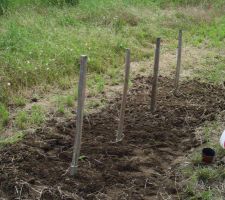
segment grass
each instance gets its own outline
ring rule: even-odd
[[[219,165],[218,163],[213,165],[202,165],[201,149],[196,149],[193,154],[190,155],[189,160],[192,162],[181,169],[181,173],[184,177],[182,178],[186,181],[183,182],[183,195],[184,199],[189,199],[193,200],[197,199],[208,200],[215,199],[222,200],[224,195],[224,191],[223,184],[225,180],[225,176],[224,165]],[[222,130],[223,124],[219,123],[220,120],[213,123],[207,124],[198,132],[201,132],[204,144],[201,148],[205,147],[209,147],[213,148],[216,152],[216,157],[217,161],[218,161],[225,157],[225,151],[220,146],[218,141]]]
[[[29,117],[27,112],[25,111],[20,111],[17,115],[15,121],[16,125],[19,129],[23,129],[27,128],[29,120]]]
[[[7,124],[9,120],[9,113],[7,109],[4,105],[0,103],[0,130],[4,128]]]
[[[0,148],[5,145],[9,144],[13,144],[23,139],[24,135],[24,133],[22,132],[17,132],[17,133],[10,137],[5,137],[5,138],[0,136]]]
[[[19,111],[16,116],[15,123],[17,127],[18,128],[24,130],[22,129],[30,128],[36,126],[40,126],[45,120],[45,115],[43,110],[40,106],[34,105],[31,109],[30,111]]]
[[[26,104],[26,99],[24,97],[20,96],[14,96],[13,100],[13,104],[18,107],[24,107]]]
[[[118,70],[123,66],[124,58],[124,51],[127,46],[132,49],[132,60],[142,60],[151,56],[150,50],[157,36],[161,36],[168,47],[174,48],[176,38],[178,29],[183,28],[187,30],[186,35],[188,42],[198,46],[209,37],[209,41],[215,46],[219,45],[223,45],[224,31],[223,18],[210,18],[209,21],[204,21],[201,15],[186,12],[174,9],[171,13],[162,12],[156,1],[124,0],[115,1],[111,0],[107,1],[107,5],[103,0],[99,0],[97,4],[95,0],[85,1],[80,1],[79,5],[75,6],[60,8],[56,6],[45,5],[37,1],[32,6],[29,2],[24,0],[21,7],[18,0],[10,7],[8,13],[0,18],[0,49],[1,51],[0,68],[2,84],[0,89],[4,95],[0,96],[0,101],[4,102],[18,91],[23,91],[27,89],[42,85],[57,85],[63,89],[73,87],[75,87],[70,80],[76,79],[79,68],[79,58],[81,54],[87,54],[89,57],[88,71],[94,76],[94,82],[100,82],[97,87],[97,91],[102,91],[104,82],[101,78],[103,74],[108,75],[116,79]],[[175,4],[186,4],[188,1],[169,1]],[[161,6],[163,1],[159,1]],[[206,12],[210,16],[213,14]],[[118,82],[114,79],[112,82]],[[99,80],[95,80],[97,76]],[[12,9],[16,6],[17,9]]]
[[[194,168],[194,169],[189,167],[184,170],[183,169],[183,174],[187,177],[189,177],[187,182],[186,180],[185,184],[186,184],[184,188],[184,199],[193,199],[191,200],[198,199],[208,200],[215,199],[221,199],[223,198],[220,192],[224,193],[224,190],[220,190],[220,188],[223,184],[225,177],[224,166],[213,167],[211,166],[199,166]]]
[[[92,96],[96,96],[98,94],[103,93],[105,87],[106,81],[104,76],[97,74],[95,75],[94,75],[89,78],[88,77],[87,83],[87,87],[88,89],[90,94],[88,95]]]

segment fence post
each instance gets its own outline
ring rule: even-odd
[[[84,55],[82,57],[81,55],[80,68],[80,73],[78,89],[78,94],[77,113],[76,128],[76,132],[74,144],[73,154],[71,168],[71,175],[73,176],[77,174],[78,166],[78,162],[80,154],[81,142],[82,135],[83,119],[83,115],[85,96],[86,79],[87,65],[87,57],[88,56]]]
[[[177,64],[176,69],[175,84],[175,88],[174,92],[176,95],[179,88],[180,71],[181,67],[181,63],[182,49],[182,30],[179,30],[178,42],[177,57]]]
[[[155,53],[154,68],[153,81],[152,86],[152,90],[151,107],[151,112],[154,112],[156,108],[156,104],[157,88],[158,80],[159,64],[160,50],[160,46],[161,38],[157,38],[156,45]]]
[[[125,76],[124,85],[122,101],[121,106],[119,120],[118,130],[116,138],[116,142],[121,141],[123,138],[124,119],[125,115],[125,111],[127,96],[129,80],[130,66],[130,49],[126,49],[125,67]]]

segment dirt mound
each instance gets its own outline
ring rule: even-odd
[[[181,93],[177,98],[172,94],[173,81],[167,78],[159,77],[159,86],[157,110],[153,115],[149,109],[150,101],[149,94],[151,82],[150,78],[138,77],[135,81],[129,95],[125,121],[125,139],[119,143],[114,143],[118,123],[117,119],[120,106],[120,98],[116,99],[100,112],[95,114],[85,116],[83,140],[79,170],[79,175],[75,178],[70,177],[68,172],[71,162],[73,141],[75,132],[75,121],[71,120],[61,124],[51,119],[46,128],[38,130],[35,134],[27,135],[24,140],[17,144],[6,147],[0,151],[0,197],[8,199],[32,199],[53,200],[62,199],[70,200],[79,199],[122,199],[142,200],[147,199],[162,199],[161,195],[166,193],[175,199],[178,189],[175,184],[175,178],[174,167],[179,159],[192,148],[199,144],[194,134],[195,129],[204,122],[214,120],[217,113],[225,109],[225,94],[223,90],[214,86],[193,81],[185,82],[181,85]]]

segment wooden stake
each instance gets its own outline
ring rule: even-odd
[[[158,79],[159,65],[160,49],[160,43],[161,39],[159,38],[157,38],[156,45],[155,53],[154,70],[153,81],[152,86],[152,90],[151,107],[151,112],[154,112],[156,108],[156,103],[157,87]]]
[[[129,80],[130,66],[130,49],[126,49],[126,56],[125,61],[126,59],[125,70],[125,76],[124,85],[122,101],[121,105],[119,121],[118,130],[116,138],[116,142],[120,141],[122,140],[124,135],[123,134],[124,123],[125,111],[127,96]]]
[[[78,166],[78,162],[80,154],[81,142],[82,135],[83,119],[83,115],[85,96],[86,79],[87,65],[87,56],[83,55],[82,57],[81,55],[80,68],[80,73],[78,89],[78,96],[77,113],[76,128],[76,132],[74,144],[73,156],[72,160],[71,169],[71,175],[73,176],[77,174]]]
[[[182,49],[182,30],[179,31],[178,42],[177,57],[177,65],[176,69],[175,84],[175,88],[174,92],[176,95],[179,88],[180,71],[181,67],[181,63]]]

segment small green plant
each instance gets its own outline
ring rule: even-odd
[[[42,110],[41,106],[34,105],[33,107],[32,105],[31,111],[30,118],[29,122],[30,120],[30,124],[35,125],[40,125],[45,121],[45,117],[43,109]]]
[[[15,121],[16,125],[19,129],[23,129],[27,128],[29,121],[29,116],[27,112],[25,111],[19,111],[16,116]]]
[[[84,155],[81,155],[79,158],[79,160],[83,161],[84,160],[88,158]]]
[[[204,191],[199,193],[199,195],[198,199],[207,200],[212,200],[213,198],[213,194],[211,190],[207,190],[209,191]]]
[[[22,107],[26,105],[26,99],[20,96],[16,97],[14,97],[13,100],[13,104],[14,102],[15,106],[20,107]]]
[[[74,101],[74,96],[69,96],[71,95],[65,97],[65,102],[68,107],[73,107],[74,105],[75,99]]]
[[[61,106],[66,107],[64,106],[69,107],[73,107],[76,99],[77,98],[75,94],[74,95],[60,96],[58,96],[56,101],[57,103],[58,107],[63,107]]]
[[[9,120],[9,113],[6,107],[1,103],[0,104],[0,129],[1,129],[5,126],[6,126]]]
[[[61,114],[65,114],[66,113],[65,108],[63,104],[59,104],[57,109],[57,113]]]

